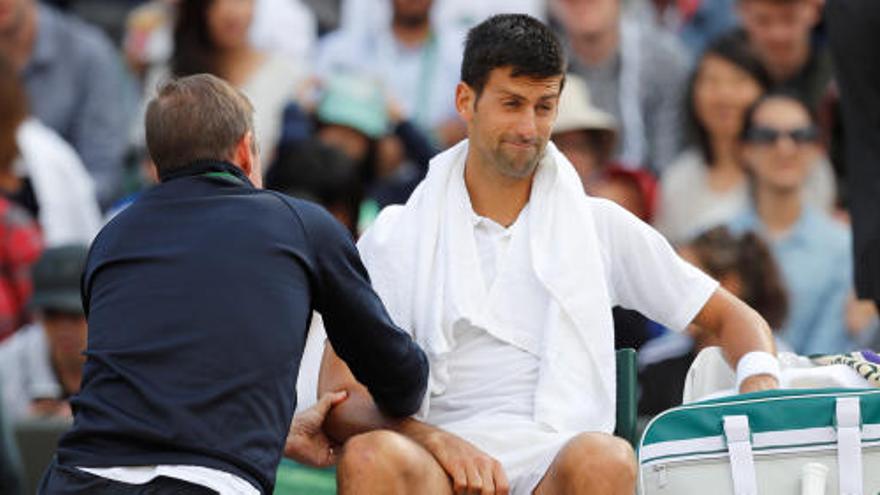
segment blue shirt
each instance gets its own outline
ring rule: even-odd
[[[32,114],[55,131],[74,147],[94,180],[99,201],[103,207],[108,206],[120,189],[123,175],[124,157],[127,150],[131,116],[133,109],[133,94],[116,50],[108,39],[97,29],[41,3],[38,8],[38,29],[33,53],[22,73]]]
[[[800,217],[787,234],[777,239],[771,239],[765,226],[752,207],[731,221],[730,227],[736,234],[751,230],[756,232],[769,244],[782,273],[789,297],[789,312],[785,325],[780,329],[779,336],[790,345],[796,353],[803,355],[845,352],[853,347],[845,326],[845,312],[849,294],[853,286],[851,236],[849,230],[826,214],[806,204]]]
[[[412,415],[420,405],[427,385],[428,367],[426,356],[409,336],[395,327],[371,285],[349,234],[328,213],[316,205],[253,187],[236,166],[217,162],[202,162],[166,178],[108,223],[93,242],[82,281],[83,304],[88,316],[89,332],[81,392],[71,400],[75,426],[59,443],[58,463],[65,466],[100,467],[175,464],[202,466],[231,472],[270,494],[296,402],[295,384],[313,309],[322,314],[330,343],[361,383],[365,384],[381,409],[394,416]]]

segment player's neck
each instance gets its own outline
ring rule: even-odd
[[[505,176],[499,173],[488,164],[483,164],[471,149],[468,155],[465,171],[465,185],[471,201],[472,208],[476,214],[490,219],[507,228],[514,223],[529,200],[532,183],[532,177],[517,179]]]

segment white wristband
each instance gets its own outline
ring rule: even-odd
[[[780,367],[778,359],[771,353],[760,351],[753,351],[742,356],[737,364],[736,377],[736,382],[737,390],[740,390],[743,381],[752,376],[766,374],[775,377],[777,381],[781,384],[780,373]]]

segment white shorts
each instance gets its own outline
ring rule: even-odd
[[[560,433],[532,421],[516,418],[481,417],[475,419],[437,426],[463,438],[500,462],[509,481],[511,495],[530,495],[537,486],[561,449],[576,433]]]

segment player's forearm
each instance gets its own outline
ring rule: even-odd
[[[765,320],[755,311],[743,303],[738,301],[735,310],[720,324],[719,333],[722,347],[728,360],[734,367],[744,355],[750,352],[759,351],[770,353],[775,355],[776,351],[771,331]]]
[[[724,289],[718,289],[697,317],[695,321],[699,326],[714,333],[719,337],[722,349],[729,363],[734,367],[745,354],[755,351],[761,351],[775,354],[775,346],[771,331],[767,323],[758,313]]]
[[[395,429],[401,420],[389,417],[381,412],[376,406],[372,399],[362,388],[349,390],[348,399],[332,409],[328,415],[323,426],[325,433],[339,443],[343,443],[351,437],[359,434],[378,429]]]

